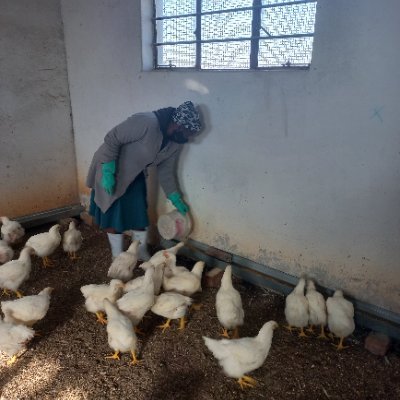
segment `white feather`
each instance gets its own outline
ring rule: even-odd
[[[2,224],[1,231],[1,235],[2,239],[11,244],[17,243],[25,234],[25,230],[24,229],[18,221],[14,221],[5,216],[1,216],[0,220]]]
[[[49,308],[50,302],[50,295],[53,289],[48,286],[36,295],[25,296],[19,299],[1,302],[1,306],[4,316],[4,321],[7,322],[17,324],[23,324],[30,327],[38,321],[44,318]]]
[[[108,344],[114,351],[123,353],[128,352],[135,352],[137,344],[137,337],[133,329],[132,321],[127,317],[113,304],[108,299],[104,299],[103,307],[107,315],[107,324]]]
[[[328,324],[329,330],[337,336],[344,338],[352,334],[355,328],[354,315],[354,307],[352,303],[344,298],[342,290],[336,290],[333,296],[328,298],[326,302],[328,315]]]
[[[64,232],[63,239],[63,249],[65,252],[74,253],[78,251],[81,247],[83,240],[83,238],[81,232],[76,228],[76,224],[75,221],[71,221],[69,225],[69,229],[68,230]]]
[[[154,290],[154,284],[153,280],[154,268],[150,268],[146,270],[144,278],[141,286],[135,289],[128,292],[123,296],[116,302],[119,309],[126,315],[130,318],[132,322],[135,326],[139,324],[145,314],[153,305],[155,301]]]
[[[303,328],[307,326],[309,317],[308,310],[308,301],[304,294],[305,280],[304,278],[300,278],[299,282],[291,293],[286,297],[285,304],[285,316],[288,323],[291,326],[299,328]]]
[[[26,281],[29,277],[31,270],[31,257],[32,249],[29,247],[24,247],[21,252],[19,258],[16,260],[12,260],[6,263],[0,267],[0,288],[7,289],[14,291],[17,291],[21,284]]]
[[[104,299],[108,299],[110,302],[115,303],[122,293],[123,282],[120,280],[114,279],[108,284],[91,284],[83,286],[80,289],[82,293],[85,298],[85,308],[90,312],[94,313],[104,311],[103,303]]]
[[[113,261],[108,271],[108,277],[118,279],[125,281],[132,279],[134,269],[138,260],[138,249],[140,242],[139,240],[134,240],[130,245],[128,249],[117,256]]]
[[[270,350],[273,334],[273,330],[279,325],[274,321],[269,321],[263,325],[256,337],[248,337],[237,339],[227,339],[217,340],[202,336],[205,344],[219,362],[226,375],[230,377],[239,379],[244,375],[260,367],[264,362]]]
[[[244,312],[240,293],[232,286],[232,268],[229,264],[225,270],[221,281],[221,285],[216,296],[216,309],[218,320],[225,329],[230,330],[242,325],[244,321]]]

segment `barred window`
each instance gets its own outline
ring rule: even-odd
[[[154,0],[154,37],[153,44],[155,68],[190,68],[200,70],[246,70],[286,68],[308,68],[311,62],[317,0]]]

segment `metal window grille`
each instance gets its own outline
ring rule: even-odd
[[[189,68],[205,70],[236,70],[286,68],[307,68],[311,62],[317,0],[154,0],[154,38],[153,43],[155,68]]]

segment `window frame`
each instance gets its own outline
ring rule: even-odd
[[[309,65],[299,65],[287,63],[280,66],[258,66],[259,48],[260,40],[271,39],[286,39],[291,38],[314,37],[315,30],[311,33],[268,36],[260,36],[259,32],[262,28],[261,23],[261,13],[263,9],[295,5],[313,3],[318,3],[318,0],[283,1],[276,3],[262,5],[262,0],[253,0],[253,6],[241,7],[219,10],[201,12],[201,8],[202,0],[193,0],[196,4],[196,12],[192,13],[157,17],[156,14],[157,0],[153,0],[153,13],[152,20],[153,36],[152,40],[153,60],[153,70],[198,71],[236,71],[240,72],[247,71],[259,71],[282,70],[292,69],[301,70],[307,70],[311,67],[312,55]],[[216,39],[201,39],[201,20],[202,16],[220,14],[241,11],[253,11],[251,27],[251,36],[247,37]],[[201,68],[201,47],[202,43],[235,42],[240,41],[250,41],[249,68]],[[195,40],[174,41],[164,42],[157,42],[157,21],[169,19],[186,18],[189,17],[196,17]],[[196,58],[194,67],[179,67],[172,65],[166,65],[158,64],[158,46],[174,45],[177,44],[196,44]]]

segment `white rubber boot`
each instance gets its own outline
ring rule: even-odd
[[[147,261],[149,260],[151,256],[148,250],[147,240],[148,234],[147,230],[140,231],[136,230],[133,230],[133,239],[135,240],[139,240],[140,244],[138,250],[138,259],[143,261]]]
[[[123,253],[123,234],[117,234],[107,233],[108,238],[111,248],[112,256],[114,260],[122,251]]]

